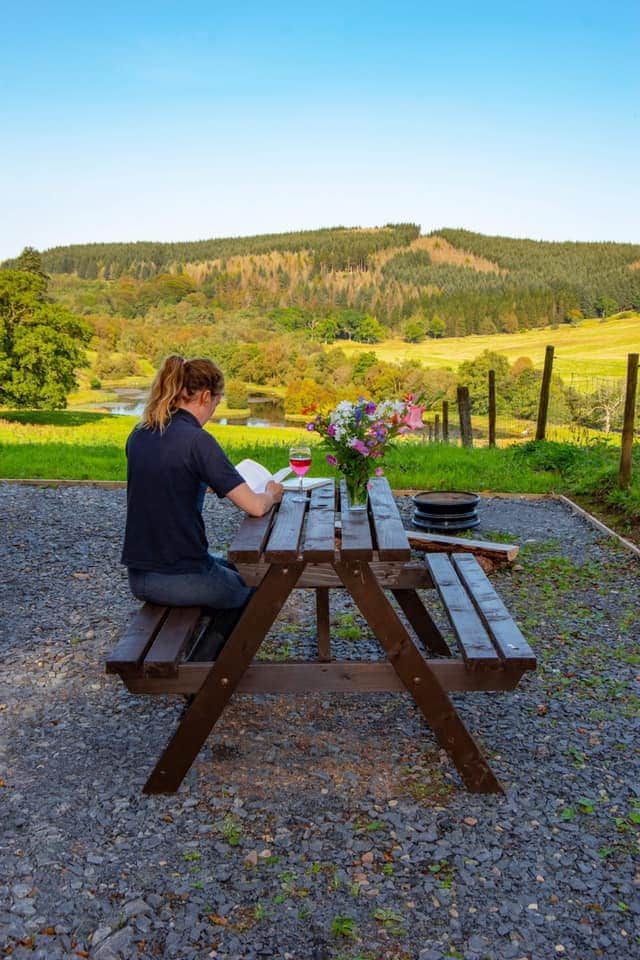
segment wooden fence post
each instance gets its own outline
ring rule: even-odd
[[[488,427],[489,431],[489,447],[495,447],[496,443],[496,397],[495,374],[495,370],[489,370],[488,375],[489,407],[488,411],[489,421]]]
[[[619,488],[628,490],[631,480],[632,456],[638,371],[639,354],[628,354],[628,358],[625,403],[619,472]]]
[[[545,438],[552,371],[553,364],[554,350],[554,346],[546,346],[543,376],[540,394],[537,425],[535,440],[544,440]]]
[[[433,442],[433,427],[431,421],[428,421],[428,437],[429,443]]]
[[[443,442],[448,443],[449,441],[449,403],[445,400],[442,404],[442,436]]]
[[[469,390],[468,387],[457,386],[457,397],[461,437],[463,446],[468,447],[472,447],[473,443],[471,423]]]
[[[434,420],[434,436],[435,442],[440,442],[440,415],[437,413],[435,413]]]

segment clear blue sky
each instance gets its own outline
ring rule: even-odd
[[[1,146],[0,258],[15,255],[28,243],[41,249],[63,243],[138,239],[181,240],[337,225],[373,225],[391,221],[416,220],[426,231],[446,225],[514,236],[581,240],[604,239],[640,242],[640,4],[638,0],[505,2],[375,2],[210,2],[31,3],[22,7],[4,1],[0,34]]]

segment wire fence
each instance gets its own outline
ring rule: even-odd
[[[599,439],[614,439],[622,434],[625,408],[626,383],[623,377],[603,376],[593,377],[573,376],[561,387],[552,381],[549,395],[545,435],[547,439],[584,445]],[[496,403],[495,431],[496,445],[501,446],[535,439],[536,433],[539,402],[531,403],[525,415],[513,412],[507,399],[498,392]],[[426,414],[423,438],[426,442],[439,442],[462,443],[458,406],[454,403],[448,403],[448,418],[441,405]],[[473,443],[480,446],[489,444],[489,418],[486,398],[476,398],[471,400],[471,420]],[[635,422],[640,424],[640,393],[636,399]]]

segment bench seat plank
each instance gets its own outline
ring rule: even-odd
[[[189,640],[193,633],[201,615],[201,607],[170,608],[168,616],[162,625],[145,657],[143,665],[143,676],[176,676]]]
[[[106,673],[120,673],[124,671],[134,671],[139,669],[146,653],[153,642],[168,614],[168,607],[145,603],[131,620],[117,645],[106,660]]]
[[[536,668],[536,657],[500,598],[473,555],[469,554],[452,554],[452,561],[461,580],[467,589],[483,622],[491,634],[500,655],[508,665],[531,671]]]
[[[425,560],[435,587],[444,605],[466,665],[468,669],[499,668],[501,664],[500,659],[482,622],[465,588],[461,582],[448,556],[438,553],[425,556]]]

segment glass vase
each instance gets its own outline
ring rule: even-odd
[[[369,478],[368,475],[351,475],[345,474],[345,478],[349,502],[349,509],[352,511],[363,511],[367,509],[368,487]]]

